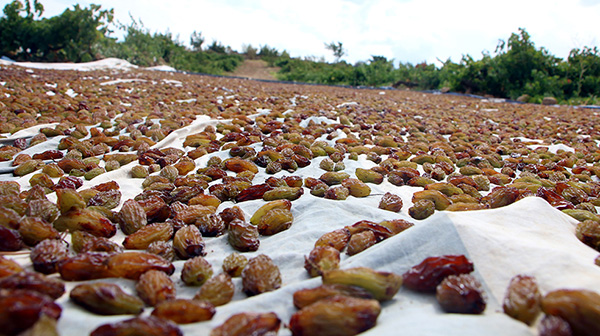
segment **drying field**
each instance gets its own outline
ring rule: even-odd
[[[89,66],[63,65],[57,70],[38,65],[0,65],[0,252],[0,329],[13,336],[32,326],[32,335],[133,335],[141,329],[145,335],[246,335],[277,330],[280,335],[395,335],[400,330],[407,335],[537,335],[564,328],[576,335],[600,334],[600,258],[600,218],[596,212],[600,203],[600,125],[597,111],[571,107],[523,105],[449,95],[269,83],[135,68],[115,59]]]

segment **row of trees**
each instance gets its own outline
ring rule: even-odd
[[[562,102],[598,104],[600,95],[600,52],[597,47],[591,48],[573,49],[566,60],[555,57],[544,48],[537,48],[526,31],[521,29],[506,40],[501,40],[493,54],[486,51],[478,61],[466,54],[458,63],[448,60],[438,67],[433,64],[396,63],[382,56],[372,56],[371,60],[350,64],[340,59],[347,53],[341,42],[326,43],[324,47],[334,53],[335,62],[329,64],[322,58],[292,58],[285,50],[281,52],[266,45],[257,48],[246,44],[240,53],[216,41],[207,45],[201,33],[193,32],[188,48],[170,33],[150,33],[141,22],[133,19],[129,25],[118,25],[125,33],[122,42],[110,37],[114,12],[93,4],[84,9],[77,5],[52,18],[41,18],[44,8],[38,0],[15,0],[5,6],[0,21],[0,53],[18,61],[64,61],[81,62],[110,57],[118,57],[140,66],[167,64],[181,70],[213,74],[222,74],[233,71],[244,59],[264,59],[269,65],[279,67],[278,79],[289,81],[360,86],[403,86],[425,90],[446,89],[457,92],[489,95],[514,99],[526,95],[535,103],[545,96],[553,96]]]
[[[540,102],[544,96],[552,96],[563,102],[577,104],[598,104],[600,95],[600,50],[596,47],[588,47],[573,49],[566,60],[555,57],[544,48],[537,48],[526,30],[521,28],[517,33],[513,33],[506,41],[500,40],[493,54],[485,52],[478,61],[466,54],[458,63],[448,60],[438,67],[433,64],[422,63],[414,65],[400,62],[397,67],[389,60],[381,56],[374,56],[367,62],[359,62],[353,65],[340,60],[332,64],[308,60],[290,59],[282,59],[275,63],[281,67],[280,78],[287,80],[332,84],[379,86],[403,86],[425,90],[447,89],[452,91],[515,99],[521,97],[532,102]],[[333,51],[336,58],[343,54],[342,44],[327,44],[326,48]]]
[[[221,74],[233,70],[243,61],[243,57],[216,41],[203,49],[204,39],[200,33],[194,32],[191,37],[191,48],[186,47],[169,33],[150,33],[141,22],[132,18],[132,23],[128,25],[119,24],[119,28],[125,31],[124,41],[119,41],[110,37],[114,16],[113,9],[107,10],[93,4],[85,8],[76,5],[66,10],[60,15],[49,18],[41,18],[45,7],[37,0],[14,0],[3,8],[3,15],[0,19],[0,54],[18,61],[85,62],[108,57],[118,57],[140,66],[149,66],[167,64],[181,70],[214,74]]]

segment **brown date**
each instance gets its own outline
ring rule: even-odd
[[[51,274],[58,271],[57,265],[62,260],[69,257],[67,247],[63,241],[55,239],[47,239],[36,245],[32,250],[30,254],[30,258],[33,264],[34,270],[46,274]]]
[[[320,246],[329,246],[334,248],[341,252],[347,245],[351,236],[350,231],[346,228],[342,228],[326,233],[319,238],[315,244],[315,247]]]
[[[201,286],[199,291],[194,295],[194,300],[208,301],[215,306],[223,305],[229,303],[233,298],[235,290],[234,284],[230,276],[226,273],[221,273],[216,276],[209,279]]]
[[[94,283],[86,283],[75,286],[71,291],[69,296],[72,301],[78,305],[93,313],[103,315],[140,314],[144,308],[144,303],[137,297],[127,294],[116,284],[100,282]]]
[[[17,230],[11,229],[0,224],[0,251],[16,251],[20,250],[23,246],[23,242],[21,236]]]
[[[151,270],[141,275],[136,285],[136,291],[139,297],[149,306],[154,306],[160,302],[175,299],[176,293],[176,288],[174,283],[168,275],[161,271],[155,270]]]
[[[11,259],[6,258],[0,254],[0,279],[13,274],[23,271],[23,269],[18,263]]]
[[[304,308],[292,315],[289,326],[293,336],[310,335],[355,335],[374,327],[381,311],[381,307],[378,301],[344,296],[333,296],[318,301]]]
[[[245,256],[240,254],[236,252],[234,252],[229,255],[223,260],[222,268],[224,272],[225,272],[232,277],[237,277],[241,276],[242,271],[246,266],[249,260]]]
[[[463,255],[446,255],[444,256],[427,258],[419,264],[414,266],[403,275],[404,285],[411,290],[422,292],[435,292],[437,285],[446,277],[450,275],[455,275],[469,273],[474,270],[473,264]]]
[[[533,323],[541,311],[540,301],[542,297],[536,281],[534,277],[521,275],[517,275],[511,279],[506,295],[503,302],[503,309],[505,313],[511,317],[530,325]]]
[[[390,211],[394,212],[398,212],[402,209],[403,203],[401,198],[397,195],[387,192],[382,197],[378,207],[381,209]]]
[[[60,216],[53,224],[56,229],[60,231],[64,231],[68,230],[71,232],[82,230],[98,237],[103,237],[110,238],[116,234],[116,228],[111,221],[99,212],[93,210],[87,209],[80,209],[72,210]]]
[[[481,314],[485,309],[486,305],[485,298],[482,292],[481,284],[470,274],[461,274],[457,275],[449,275],[436,287],[436,299],[444,311],[451,313],[474,314]]]
[[[192,225],[187,225],[177,231],[173,239],[173,247],[178,257],[182,259],[188,259],[192,258],[196,256],[202,256],[206,255],[205,248],[205,244],[202,238],[202,236],[199,230],[196,226]]]
[[[539,336],[572,336],[573,334],[572,330],[568,322],[558,316],[546,315],[541,321],[538,327],[539,332]]]
[[[185,299],[172,299],[174,300],[163,301],[157,304],[152,313],[153,316],[172,321],[178,324],[185,324],[211,320],[216,312],[215,308],[210,302]]]
[[[20,272],[0,279],[0,288],[5,289],[22,289],[31,290],[46,295],[54,300],[55,300],[62,296],[66,290],[63,282],[55,278],[45,276],[41,274],[33,272]]]
[[[360,287],[370,292],[377,301],[384,301],[392,299],[402,285],[402,277],[396,274],[389,272],[376,271],[370,268],[364,267],[355,267],[347,269],[337,269],[323,272],[322,277],[323,284],[340,284]]]
[[[242,272],[242,279],[243,291],[250,296],[260,294],[269,291],[275,290],[281,287],[281,275],[278,267],[273,262],[271,258],[263,254],[261,254],[249,260],[248,264]]]
[[[107,261],[111,254],[100,252],[85,252],[72,257],[61,260],[58,264],[58,270],[62,279],[69,281],[79,281],[104,278],[109,276],[108,272]]]
[[[62,308],[49,297],[43,294],[34,291],[21,289],[0,289],[0,330],[7,335],[16,335],[24,331],[34,325],[41,316],[45,315],[52,319],[56,320],[61,316]]]
[[[93,330],[90,334],[90,336],[134,336],[138,335],[151,336],[183,336],[183,332],[179,329],[177,325],[170,321],[153,316],[149,316],[145,317],[138,317],[110,324],[104,324]]]
[[[543,312],[549,315],[557,316],[567,321],[575,335],[587,335],[591,336],[600,334],[600,294],[589,290],[580,290],[562,289],[550,292],[544,296],[541,303]]]
[[[311,277],[314,277],[322,275],[324,271],[328,271],[334,269],[338,269],[340,262],[340,253],[336,248],[329,246],[325,245],[323,246],[317,246],[313,248],[308,257],[305,257],[305,263],[304,267],[307,271]]]
[[[127,235],[129,235],[135,232],[147,224],[147,220],[146,213],[144,209],[137,201],[130,199],[125,201],[122,207],[117,216],[121,230]]]
[[[170,262],[157,255],[145,252],[137,251],[130,251],[111,255],[106,261],[106,263],[110,277],[126,278],[136,280],[144,273],[150,270],[158,270],[164,272],[169,275],[173,274],[175,269],[174,265]]]
[[[229,223],[228,234],[228,241],[231,246],[235,249],[241,252],[255,251],[258,250],[260,242],[258,238],[258,232],[257,227],[249,223],[243,221],[239,219],[234,219]]]
[[[212,277],[213,273],[212,265],[205,259],[201,256],[197,256],[190,259],[185,262],[181,274],[181,279],[186,285],[193,286],[202,286],[208,279]]]
[[[127,236],[123,242],[123,246],[127,249],[147,249],[150,244],[156,241],[168,241],[173,235],[173,227],[168,223],[155,223],[143,227],[131,234]]]
[[[309,289],[303,289],[295,292],[293,296],[293,300],[295,308],[301,309],[325,298],[332,297],[338,295],[367,299],[373,299],[373,295],[368,291],[360,287],[340,284],[327,284]]]
[[[267,313],[250,313],[246,312],[233,315],[222,324],[211,331],[210,336],[233,336],[256,335],[265,335],[276,334],[280,327],[281,322],[275,313],[271,312]]]

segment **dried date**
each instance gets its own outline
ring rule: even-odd
[[[404,286],[412,290],[422,292],[435,292],[437,285],[446,277],[450,275],[455,275],[469,273],[474,270],[473,264],[463,255],[447,255],[438,257],[430,257],[425,259],[419,264],[414,266],[403,275]]]
[[[311,277],[314,277],[322,275],[324,271],[327,271],[339,268],[340,260],[340,253],[336,248],[329,246],[326,245],[322,246],[317,246],[313,248],[308,257],[305,257],[305,262],[304,267],[307,271]]]
[[[511,279],[506,295],[503,302],[503,311],[508,315],[513,318],[530,325],[533,323],[542,310],[540,305],[542,297],[536,281],[534,277],[521,275],[517,275]]]
[[[600,294],[589,290],[579,290],[561,289],[550,292],[543,297],[541,304],[543,312],[548,315],[557,316],[568,322],[575,335],[600,335]]]
[[[48,274],[56,273],[58,270],[58,264],[64,259],[68,258],[69,254],[68,253],[67,247],[63,241],[56,239],[48,239],[39,243],[31,250],[30,257],[34,270],[41,273]]]
[[[393,273],[376,271],[366,267],[355,267],[355,268],[331,270],[322,273],[322,278],[323,284],[340,284],[360,287],[370,292],[377,301],[384,301],[392,299],[402,285],[403,281],[402,277]]]
[[[204,283],[194,297],[194,300],[199,300],[209,302],[215,306],[218,306],[226,304],[230,302],[234,296],[235,290],[234,284],[231,277],[226,273],[221,273],[216,276],[211,278]]]
[[[210,336],[252,335],[263,335],[276,334],[280,327],[281,322],[275,313],[271,312],[267,313],[250,313],[246,312],[233,315],[222,324],[211,331]]]
[[[176,288],[174,283],[166,273],[156,270],[151,270],[141,275],[136,285],[136,291],[139,297],[149,306],[154,306],[161,302],[175,299],[176,293]]]
[[[257,227],[249,223],[247,223],[239,219],[234,219],[229,223],[228,234],[228,241],[231,246],[235,249],[241,252],[255,251],[259,249],[260,242],[258,238],[258,231]]]
[[[36,323],[41,316],[45,315],[54,320],[58,319],[62,312],[62,308],[49,297],[35,291],[20,289],[2,289],[0,292],[0,330],[7,335],[16,335],[28,329]]]
[[[33,272],[20,272],[0,279],[0,288],[5,289],[22,289],[31,290],[46,295],[54,300],[60,298],[65,292],[65,286],[63,282],[55,278],[45,276],[41,274]]]
[[[152,313],[153,316],[172,321],[178,324],[186,324],[204,321],[211,320],[216,312],[214,305],[209,302],[185,299],[172,299],[174,300],[165,301],[158,303]]]
[[[457,275],[449,275],[436,287],[436,299],[444,311],[451,313],[474,314],[481,314],[485,309],[486,305],[485,298],[482,291],[481,285],[471,274],[461,274]]]
[[[243,290],[248,296],[257,295],[266,292],[275,290],[281,287],[281,275],[278,267],[273,262],[271,258],[263,254],[261,254],[249,260],[248,264],[242,272],[242,280]]]
[[[314,303],[320,300],[338,295],[353,297],[364,299],[373,299],[373,295],[368,291],[360,287],[340,284],[331,284],[327,285],[322,285],[315,288],[305,289],[299,290],[294,293],[293,298],[294,305],[297,309],[301,309]]]
[[[201,256],[197,256],[193,258],[188,260],[184,263],[183,268],[181,274],[181,279],[186,285],[193,286],[202,286],[206,281],[212,277],[213,273],[212,265],[204,258]]]
[[[180,229],[175,233],[173,241],[173,247],[178,257],[182,259],[188,259],[192,258],[196,256],[202,256],[206,255],[205,248],[205,244],[202,238],[202,236],[199,230],[196,226],[192,225],[188,225]]]
[[[75,286],[71,291],[69,296],[72,301],[78,305],[93,313],[103,315],[139,314],[144,310],[144,303],[138,298],[126,293],[116,284],[100,282],[82,284]]]
[[[344,296],[333,296],[318,301],[304,308],[292,315],[290,320],[289,327],[293,335],[297,336],[306,335],[355,335],[370,329],[374,326],[381,311],[381,307],[378,301]]]
[[[104,324],[93,330],[90,334],[90,336],[134,336],[138,335],[151,336],[183,336],[183,332],[179,329],[177,325],[170,321],[153,316],[149,316],[145,317],[137,317],[111,324]]]

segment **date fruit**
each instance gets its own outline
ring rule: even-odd
[[[356,335],[375,326],[378,317],[381,311],[381,307],[378,301],[344,296],[334,296],[323,299],[303,308],[291,316],[289,327],[293,336],[312,335]]]
[[[104,324],[93,330],[90,334],[90,336],[134,336],[138,335],[151,336],[183,336],[183,333],[176,324],[168,320],[152,316],[147,317],[137,317],[130,319],[110,324]]]
[[[473,264],[463,255],[446,255],[445,256],[425,258],[420,264],[414,266],[403,275],[404,286],[412,290],[422,292],[435,292],[437,285],[446,277],[450,275],[455,275],[469,273],[474,270]]]
[[[529,325],[533,323],[542,310],[540,305],[542,297],[536,281],[534,277],[522,275],[517,275],[511,279],[506,295],[503,302],[503,309],[505,313],[511,317]]]
[[[485,298],[482,292],[481,284],[470,274],[461,274],[457,275],[449,275],[436,287],[436,299],[444,311],[451,313],[474,314],[480,314],[485,310],[486,304]]]
[[[252,313],[246,312],[233,315],[222,324],[211,331],[210,336],[226,336],[259,335],[276,335],[279,329],[281,322],[275,313],[271,312],[267,313]]]
[[[600,294],[589,290],[559,289],[549,293],[543,298],[541,303],[543,312],[549,315],[557,316],[567,321],[575,335],[587,335],[591,336],[600,334]]]
[[[384,301],[392,299],[402,285],[403,281],[402,277],[393,273],[376,271],[370,268],[364,267],[356,267],[347,269],[339,269],[323,272],[322,277],[323,284],[340,284],[360,287],[370,292],[377,301]]]
[[[154,306],[160,302],[175,299],[176,293],[176,288],[174,283],[166,273],[156,270],[151,270],[141,275],[136,285],[136,291],[139,297],[149,306]]]
[[[138,298],[132,295],[126,294],[117,284],[99,282],[93,283],[86,283],[75,286],[70,293],[70,299],[77,304],[89,311],[96,314],[105,315],[140,314],[144,308],[144,303]]]
[[[271,258],[263,254],[261,254],[249,260],[248,264],[242,272],[242,279],[243,291],[250,296],[257,295],[269,291],[275,290],[281,287],[281,275],[278,267],[273,262]]]

